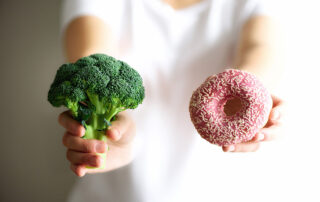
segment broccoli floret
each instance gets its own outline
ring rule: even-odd
[[[129,109],[134,109],[143,101],[145,94],[142,79],[138,72],[122,61],[117,60],[113,57],[102,54],[94,54],[87,57],[83,57],[74,63],[63,64],[58,70],[48,93],[48,101],[55,107],[66,106],[72,113],[73,117],[85,127],[86,131],[83,139],[96,139],[106,141],[105,130],[109,127],[111,122],[119,112]]]

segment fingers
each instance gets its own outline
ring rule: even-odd
[[[103,141],[92,139],[83,139],[79,137],[77,137],[68,132],[66,132],[63,137],[63,144],[69,149],[76,151],[90,153],[103,153],[107,151],[107,144]]]
[[[272,96],[273,102],[273,106],[271,111],[269,117],[268,123],[266,124],[264,128],[260,129],[259,134],[262,134],[266,137],[262,140],[267,141],[273,140],[283,135],[284,131],[284,122],[286,111],[286,106],[285,102],[281,99],[273,95]]]
[[[103,162],[103,158],[97,155],[97,153],[103,153],[107,151],[109,146],[113,148],[112,152],[117,151],[117,149],[125,150],[127,149],[126,145],[132,140],[135,132],[135,127],[133,122],[131,118],[124,112],[118,114],[115,121],[113,121],[111,127],[106,131],[106,135],[108,135],[108,145],[103,141],[98,140],[94,139],[84,139],[80,138],[84,135],[85,131],[83,126],[72,118],[70,112],[63,112],[59,117],[59,123],[67,130],[64,135],[62,140],[63,144],[67,147],[67,159],[71,162],[70,168],[77,176],[81,177],[88,173],[92,173],[103,172],[103,170],[88,169],[87,166],[96,167],[100,167]]]
[[[272,94],[273,104],[272,109],[270,113],[268,123],[266,124],[266,128],[267,127],[274,124],[279,123],[283,121],[283,119],[285,112],[285,102],[281,99],[273,95]]]
[[[260,145],[260,142],[249,142],[247,143],[243,143],[232,145],[227,145],[222,147],[223,151],[226,152],[254,152],[258,150]]]
[[[98,167],[102,165],[103,161],[103,159],[99,156],[95,154],[91,153],[83,153],[71,150],[68,150],[67,153],[67,158],[72,164],[79,165],[86,165],[94,167]]]
[[[84,166],[100,167],[104,160],[95,153],[102,153],[106,152],[108,148],[107,144],[103,141],[92,139],[83,139],[80,137],[75,136],[68,132],[67,131],[63,137],[63,144],[68,148],[67,153],[67,158],[70,162],[71,164],[70,168],[77,176],[81,177],[90,171]]]
[[[259,131],[252,140],[248,141],[248,142],[231,145],[223,146],[222,148],[224,152],[253,152],[258,150],[261,141],[268,141],[273,140],[277,138],[281,137],[282,133],[283,133],[281,124],[279,123],[276,124],[273,124],[272,126],[260,129]]]
[[[127,116],[125,112],[118,114],[116,120],[112,122],[112,124],[108,130],[107,131],[107,135],[109,139],[116,142],[123,138],[123,137],[128,131],[131,126],[132,128],[132,120]],[[131,131],[133,131],[132,129]]]
[[[268,141],[277,139],[283,135],[284,131],[281,123],[276,123],[278,124],[273,124],[272,126],[260,129],[259,133],[264,134],[264,138],[263,141]]]
[[[278,106],[273,108],[272,109],[270,113],[269,118],[269,119],[265,127],[268,127],[278,123],[281,123],[283,118],[283,113],[282,106]]]
[[[272,109],[270,113],[270,121],[275,122],[277,122],[281,117],[281,109],[280,111],[279,107],[276,107]]]
[[[258,132],[250,141],[242,143],[231,145],[227,145],[222,147],[223,151],[226,152],[253,152],[257,151],[260,145],[260,142],[265,140],[265,138],[266,138],[264,133]]]
[[[100,170],[99,168],[99,170],[91,169],[86,168],[85,165],[81,165],[73,164],[71,162],[70,167],[70,168],[77,176],[82,177],[86,174],[95,173],[100,173],[105,172],[104,170]]]
[[[280,98],[274,95],[271,95],[273,103],[273,107],[277,107],[277,106],[285,104],[284,103],[284,101]]]
[[[65,111],[59,115],[58,121],[60,124],[62,126],[73,135],[81,137],[82,136],[85,134],[85,130],[83,126],[75,120],[72,117],[69,111]]]
[[[86,174],[86,169],[84,165],[78,165],[72,164],[71,163],[70,168],[77,176],[82,177]]]
[[[258,150],[261,142],[264,141],[268,141],[273,140],[281,136],[284,132],[283,122],[285,111],[285,104],[283,100],[276,96],[272,95],[273,105],[272,109],[270,113],[268,122],[267,123],[264,128],[260,129],[253,139],[247,142],[231,145],[227,145],[222,147],[223,151],[226,152],[253,152]]]

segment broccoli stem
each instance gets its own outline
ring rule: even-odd
[[[100,140],[107,141],[107,140],[104,129],[105,129],[104,116],[101,114],[92,113],[91,117],[90,118],[86,123],[86,130],[85,134],[83,138],[86,139],[96,139]]]
[[[105,142],[107,141],[107,138],[105,134],[105,130],[103,130],[105,125],[104,121],[104,117],[103,114],[100,114],[92,113],[92,115],[86,124],[86,131],[84,137],[83,135],[83,139],[96,139],[101,140]],[[95,153],[103,159],[103,164],[99,167],[93,167],[87,166],[87,168],[99,169],[103,169],[105,168],[106,158],[106,153]]]
[[[95,108],[95,112],[98,114],[104,114],[105,112],[105,104],[102,102],[100,100],[98,95],[88,92],[87,91],[87,95],[90,101],[94,106]]]
[[[66,106],[71,110],[73,117],[77,117],[78,115],[78,109],[79,107],[77,102],[73,102],[68,99],[65,100],[67,100],[66,102]]]
[[[120,112],[123,111],[122,109],[117,107],[115,107],[111,108],[111,110],[105,115],[105,119],[110,122],[111,122],[112,118]]]

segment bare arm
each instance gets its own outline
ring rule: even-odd
[[[235,62],[235,66],[242,70],[253,73],[259,78],[272,94],[278,83],[281,78],[284,69],[283,66],[283,50],[282,50],[280,34],[275,23],[267,17],[259,16],[251,19],[244,25],[239,42]],[[283,101],[278,97],[272,95],[273,103],[273,107],[270,113],[268,122],[265,127],[261,129],[251,141],[234,145],[224,146],[222,150],[226,151],[245,152],[256,151],[259,147],[261,141],[272,140],[279,136],[283,133]]]
[[[112,122],[112,125],[106,133],[108,139],[107,143],[97,140],[86,140],[81,138],[84,134],[85,130],[83,126],[73,119],[68,111],[59,115],[59,122],[66,130],[65,134],[63,137],[63,143],[67,149],[67,158],[71,164],[71,169],[76,175],[81,176],[85,175],[87,173],[94,173],[110,171],[126,165],[132,161],[132,144],[135,133],[135,124],[126,112],[120,112],[117,116],[116,120]],[[105,23],[97,17],[89,16],[84,16],[76,19],[71,22],[66,29],[64,37],[64,46],[67,59],[70,62],[74,62],[80,58],[95,53],[103,53],[114,56],[115,52],[115,47],[111,31]],[[104,170],[92,169],[87,169],[86,166],[100,167],[102,160],[96,153],[102,153],[107,152],[106,168]],[[108,152],[107,150],[107,144],[109,149]]]
[[[115,55],[115,48],[113,36],[111,31],[109,27],[100,19],[96,17],[92,16],[84,16],[75,19],[68,25],[65,31],[64,36],[64,46],[66,57],[68,61],[73,62],[82,57],[87,56],[93,53],[105,53],[111,55]]]
[[[267,88],[272,91],[276,87],[276,83],[280,80],[284,69],[283,66],[283,51],[280,29],[274,21],[267,17],[262,16],[252,17],[244,26],[239,40],[239,42],[235,62],[235,66],[242,70],[245,70],[254,74],[264,83]]]

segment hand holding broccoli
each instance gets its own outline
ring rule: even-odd
[[[101,145],[96,147],[101,149],[91,149],[90,152],[94,152],[102,158],[88,156],[82,158],[88,158],[92,162],[87,164],[105,170],[105,163],[98,163],[101,159],[105,162],[106,154],[102,153],[106,149],[101,142],[106,142],[107,139],[105,134],[107,129],[111,126],[111,122],[116,120],[116,115],[121,112],[127,109],[133,109],[143,102],[144,96],[144,89],[140,75],[133,69],[125,63],[103,54],[95,54],[80,59],[74,63],[70,63],[62,65],[57,72],[55,79],[50,88],[48,95],[48,100],[53,106],[58,107],[62,105],[66,106],[70,111],[69,120],[67,112],[60,116],[60,122],[67,130],[65,141],[73,142],[69,139],[72,139],[80,144],[85,144],[84,139],[91,139],[91,145]],[[80,134],[85,130],[82,141],[74,139],[74,135]],[[111,127],[109,136],[116,135],[115,129]],[[70,149],[74,145],[67,144]],[[71,117],[77,121],[71,121]],[[74,131],[75,127],[78,131]],[[86,144],[89,144],[87,140]]]
[[[67,158],[71,164],[71,169],[76,175],[81,176],[85,175],[87,173],[93,173],[109,171],[128,164],[132,159],[131,150],[131,146],[135,133],[135,124],[126,112],[122,112],[117,115],[116,121],[112,122],[112,126],[106,133],[108,140],[107,144],[103,141],[91,139],[90,140],[81,138],[85,132],[84,127],[76,121],[73,118],[69,110],[60,114],[59,118],[59,122],[66,130],[66,131],[63,137],[63,143],[67,149]],[[107,148],[109,148],[107,160],[106,162],[101,162],[103,161],[100,156],[96,155],[96,153],[103,153],[107,151]],[[102,163],[106,163],[105,168],[103,169],[89,169],[85,166],[100,167]]]

